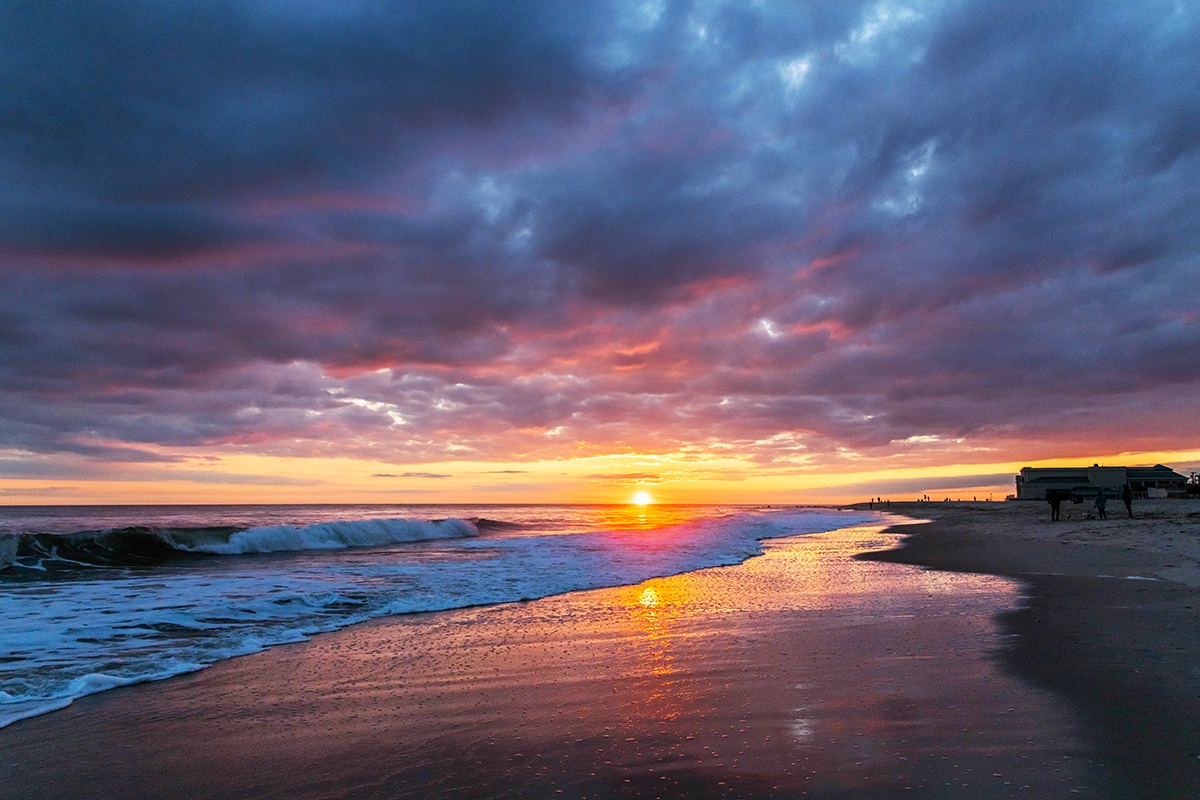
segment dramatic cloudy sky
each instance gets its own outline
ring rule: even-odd
[[[0,29],[0,501],[231,499],[609,499],[648,486],[662,499],[764,500],[1007,486],[1013,467],[1048,459],[1189,463],[1200,459],[1200,7],[1192,2],[738,1],[546,2],[287,0],[10,0]]]

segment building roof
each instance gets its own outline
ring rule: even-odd
[[[1039,483],[1070,482],[1074,480],[1088,480],[1088,470],[1098,467],[1057,467],[1043,468],[1025,467],[1020,472],[1032,476],[1024,482],[1030,484]],[[1187,477],[1161,464],[1151,466],[1141,466],[1133,467],[1111,466],[1099,467],[1108,470],[1125,469],[1127,480],[1182,481],[1186,482]]]
[[[1157,464],[1152,467],[1131,467],[1127,468],[1127,475],[1130,480],[1172,480],[1187,481],[1185,476],[1161,464]]]

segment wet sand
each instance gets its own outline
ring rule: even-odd
[[[855,553],[894,547],[902,535],[871,528],[768,542],[768,553],[741,565],[526,603],[380,620],[221,664],[200,673],[83,698],[67,709],[0,729],[0,797],[10,798],[671,797],[974,798],[1110,796],[1112,777],[1077,706],[1000,668],[1017,642],[1008,630],[1022,615],[1018,583],[997,577],[934,571],[854,558]],[[997,609],[1011,610],[1003,627]]]
[[[1051,522],[1048,504],[1041,502],[892,505],[893,511],[933,520],[933,524],[908,527],[913,533],[901,549],[864,558],[1013,577],[1026,584],[1027,603],[1001,617],[1002,628],[1013,635],[1013,646],[1003,651],[1004,662],[1011,673],[1066,700],[1084,722],[1089,748],[1110,778],[1109,796],[1131,798],[1200,798],[1200,501],[1164,500],[1134,503],[1135,519],[1129,519],[1120,503],[1111,503],[1109,520],[1092,519],[1088,506],[1063,504],[1063,521]]]

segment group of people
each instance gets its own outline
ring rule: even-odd
[[[1052,521],[1058,521],[1060,517],[1060,506],[1062,501],[1070,496],[1053,489],[1048,489],[1045,497],[1051,507]],[[1107,519],[1106,507],[1108,498],[1105,490],[1101,488],[1098,492],[1093,505],[1099,519]],[[1121,490],[1120,497],[1127,510],[1129,518],[1133,519],[1132,506],[1132,490],[1127,482]]]

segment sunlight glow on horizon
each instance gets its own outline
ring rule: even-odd
[[[167,464],[131,464],[94,477],[37,477],[0,479],[0,501],[3,505],[361,503],[365,504],[462,503],[600,503],[643,510],[663,504],[843,504],[881,495],[897,501],[927,493],[939,499],[1003,498],[1014,491],[1013,477],[1022,467],[1076,466],[1091,463],[1141,465],[1161,463],[1187,474],[1200,468],[1200,451],[1084,453],[1056,458],[976,461],[956,459],[949,463],[883,467],[869,460],[853,464],[768,465],[715,450],[707,453],[627,453],[536,461],[449,461],[402,464],[346,458],[296,458],[215,452],[193,460]],[[655,493],[644,490],[647,503],[639,503],[628,479],[633,475],[655,480]],[[968,476],[981,479],[976,485],[966,486]]]

